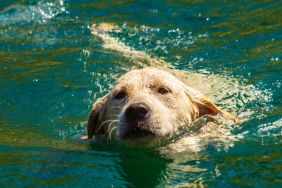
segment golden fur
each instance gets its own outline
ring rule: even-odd
[[[135,128],[141,131],[145,130],[147,134],[144,135],[157,138],[171,135],[181,127],[191,125],[192,122],[205,115],[220,115],[235,122],[240,122],[239,118],[234,116],[229,113],[219,109],[214,102],[198,90],[187,85],[183,81],[186,76],[176,70],[170,69],[170,65],[161,59],[154,58],[144,52],[133,49],[127,46],[122,42],[111,36],[107,33],[114,30],[118,32],[118,27],[112,24],[106,23],[102,23],[98,25],[94,24],[91,29],[93,35],[101,39],[104,43],[104,48],[117,51],[128,57],[132,58],[134,63],[146,62],[150,67],[132,70],[121,76],[111,91],[103,97],[93,103],[93,107],[89,116],[87,130],[88,138],[92,138],[96,134],[105,134],[110,135],[112,131],[116,131],[117,135],[122,138],[126,135],[131,126],[135,126]],[[141,122],[134,123],[126,121],[125,112],[130,106],[141,103],[147,105],[151,115]],[[123,92],[124,96],[121,100],[115,97],[119,92]],[[193,83],[195,73],[190,73],[190,83]],[[200,77],[205,84],[211,78]],[[145,136],[142,134],[133,136]],[[204,83],[202,88],[206,89]]]
[[[162,137],[172,135],[181,126],[188,125],[200,117],[207,114],[214,115],[218,114],[238,122],[238,119],[229,113],[221,110],[207,97],[197,90],[188,86],[171,74],[165,71],[160,70],[150,67],[148,68],[131,70],[119,79],[110,93],[99,99],[93,104],[93,108],[88,121],[88,138],[91,138],[95,134],[110,134],[111,131],[116,128],[118,136],[122,137],[127,130],[128,126],[132,126],[125,121],[125,112],[131,104],[144,103],[149,107],[151,114],[150,116],[142,126],[141,129],[149,131],[151,136]],[[125,92],[125,97],[121,99],[116,99],[115,95],[120,92]],[[164,89],[167,92],[163,93],[159,92],[160,88]]]

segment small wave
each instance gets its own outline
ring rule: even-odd
[[[270,109],[272,100],[272,91],[260,85],[244,84],[244,78],[231,78],[228,73],[215,74],[205,69],[201,69],[195,72],[183,69],[174,72],[185,77],[185,83],[200,90],[208,96],[214,99],[221,108],[238,116],[245,122],[255,118],[263,118]],[[149,51],[159,55],[156,51],[156,46],[163,46],[165,50],[169,50],[169,48],[186,47],[197,40],[205,39],[209,36],[205,34],[194,36],[191,32],[187,33],[179,29],[165,30],[142,25],[129,28],[125,25],[117,32],[112,32],[111,35],[104,35],[100,34],[99,36],[104,42],[104,48],[113,50],[119,52],[125,56],[136,60],[137,58],[150,61],[150,65],[164,67],[170,64],[156,57],[150,55],[145,51]],[[238,129],[245,129],[236,125],[232,126],[223,126],[214,133],[209,133],[202,137],[196,135],[192,146],[192,142],[191,138],[185,141],[187,147],[182,148],[183,144],[182,142],[179,151],[182,149],[193,148],[194,151],[200,151],[213,142],[215,142],[218,150],[222,149],[226,150],[229,148],[234,146],[234,142],[244,137],[240,130],[238,135],[231,132]],[[100,79],[96,85],[103,89],[103,85],[108,84],[104,79]],[[137,41],[140,46],[141,44],[141,50],[135,50],[137,43],[130,44],[130,40]],[[202,57],[193,59],[193,61],[198,62],[204,61]],[[162,41],[157,38],[163,37]],[[151,41],[155,41],[154,45]],[[145,62],[142,66],[146,66]],[[228,121],[225,125],[229,125]],[[176,148],[175,144],[172,148]],[[156,63],[161,61],[161,64]],[[208,137],[211,139],[206,139]]]
[[[111,33],[118,38],[127,45],[150,54],[158,54],[158,56],[167,56],[167,54],[173,54],[177,51],[182,51],[189,50],[192,44],[193,44],[198,40],[202,40],[208,37],[207,33],[203,33],[195,36],[193,32],[186,32],[183,30],[178,28],[174,29],[170,28],[165,28],[153,27],[145,25],[136,25],[133,27],[128,27],[126,23],[121,26],[121,32],[117,33]],[[175,62],[180,62],[183,58],[177,54],[176,57],[169,60]]]
[[[54,18],[56,16],[61,13],[65,12],[64,0],[56,0],[51,2],[45,1],[40,1],[35,5],[31,5],[15,4],[7,7],[1,12],[0,13],[0,25],[7,25],[30,22],[36,22],[43,23],[50,19]]]
[[[259,126],[258,134],[261,136],[269,136],[267,135],[276,136],[281,136],[282,134],[282,118],[280,118],[280,119],[274,122],[266,123]]]

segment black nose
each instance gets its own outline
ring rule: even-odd
[[[133,121],[140,121],[145,120],[148,115],[150,110],[148,106],[146,104],[142,103],[135,103],[131,105],[126,109],[126,110],[125,114],[127,119]]]

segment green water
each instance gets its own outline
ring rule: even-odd
[[[0,187],[179,187],[282,187],[282,94],[281,89],[282,79],[282,1],[118,1],[62,0],[58,1],[44,0],[7,0],[0,2],[0,124]],[[230,127],[232,135],[239,138],[227,146],[215,140],[208,140],[199,152],[188,150],[178,154],[164,155],[152,150],[121,146],[117,143],[99,143],[94,148],[86,142],[78,141],[78,137],[85,134],[86,121],[93,99],[97,99],[107,93],[117,77],[131,68],[130,60],[118,53],[103,48],[100,40],[91,36],[89,28],[92,23],[112,22],[122,27],[122,32],[115,36],[130,46],[166,60],[176,69],[234,78],[242,87],[236,92],[227,91],[223,99],[217,103],[242,117],[245,121],[238,125]]]

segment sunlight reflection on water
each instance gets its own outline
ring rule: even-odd
[[[154,2],[106,1],[71,1],[25,0],[23,1],[7,1],[0,3],[0,82],[1,86],[0,101],[1,110],[0,123],[0,162],[2,170],[0,174],[0,186],[7,187],[30,186],[62,186],[135,187],[206,186],[213,187],[262,186],[266,185],[278,187],[281,177],[279,166],[281,159],[281,94],[281,2],[275,1],[223,2],[225,3],[197,1],[193,2],[175,1]],[[237,139],[231,141],[227,148],[219,138],[199,140],[187,137],[187,147],[201,146],[199,150],[190,150],[170,155],[161,155],[150,150],[119,146],[117,142],[97,143],[94,148],[76,138],[85,133],[86,120],[92,101],[107,93],[119,76],[137,65],[132,65],[131,59],[109,50],[104,49],[101,41],[90,34],[90,25],[107,21],[114,22],[122,28],[122,32],[111,34],[131,47],[148,53],[153,57],[161,58],[175,68],[187,73],[188,78],[196,72],[203,76],[191,78],[191,84],[198,87],[214,99],[220,107],[239,115],[245,120],[239,125],[231,126],[226,129]],[[209,87],[198,81],[207,80]]]

